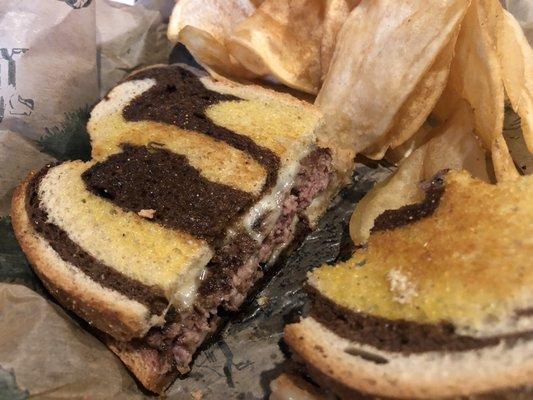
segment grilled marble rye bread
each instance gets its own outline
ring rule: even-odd
[[[134,73],[117,86],[93,109],[88,125],[92,146],[92,160],[88,162],[75,161],[47,166],[21,184],[13,197],[12,216],[15,233],[36,272],[58,301],[97,328],[104,340],[148,389],[161,393],[180,372],[186,372],[197,348],[217,327],[219,310],[236,310],[262,273],[262,266],[271,264],[301,229],[311,227],[328,203],[331,190],[326,191],[331,173],[331,153],[316,146],[316,133],[320,125],[320,115],[312,106],[288,96],[255,86],[239,85],[229,81],[216,80],[188,67],[172,65],[151,67]]]
[[[333,266],[325,265],[309,273],[308,283],[313,307],[309,316],[285,328],[285,340],[295,356],[314,380],[343,399],[391,398],[412,399],[452,398],[501,399],[530,399],[533,393],[533,176],[524,176],[515,181],[491,185],[470,177],[466,172],[449,172],[436,178],[427,186],[425,202],[385,212],[377,219],[366,247],[356,251],[350,260]],[[271,385],[275,390],[273,398],[284,399],[284,391],[300,393],[305,389],[286,375]]]

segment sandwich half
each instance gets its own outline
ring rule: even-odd
[[[332,171],[330,150],[317,147],[317,131],[321,124],[321,116],[312,106],[288,96],[255,86],[246,86],[211,78],[198,71],[181,65],[151,67],[134,73],[116,87],[93,109],[88,126],[92,145],[92,161],[52,164],[31,175],[17,189],[12,201],[12,221],[17,238],[39,277],[59,302],[91,324],[146,388],[160,393],[181,373],[187,372],[194,353],[204,340],[218,328],[220,310],[234,311],[239,307],[254,284],[300,232],[311,228],[328,203],[331,191],[328,187]]]
[[[375,398],[394,399],[474,398],[479,399],[525,399],[533,397],[533,176],[521,177],[515,181],[491,185],[473,178],[465,172],[447,172],[425,185],[426,197],[422,203],[387,211],[377,219],[367,245],[357,250],[349,261],[317,268],[309,274],[308,285],[312,300],[312,309],[309,316],[285,328],[285,340],[295,357],[315,381],[343,399]],[[272,386],[278,399],[283,399],[284,387],[301,388],[285,376]]]

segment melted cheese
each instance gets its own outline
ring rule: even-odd
[[[310,283],[328,298],[352,310],[391,319],[404,319],[424,323],[434,323],[443,320],[454,322],[458,326],[480,328],[512,316],[515,310],[531,308],[533,291],[533,176],[523,177],[514,182],[508,182],[492,185],[470,178],[468,174],[451,172],[446,177],[446,188],[439,207],[432,216],[401,228],[372,234],[366,249],[356,252],[349,261],[333,266],[323,266],[310,273]]]

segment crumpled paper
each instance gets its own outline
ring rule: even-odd
[[[172,48],[165,39],[166,23],[174,0],[140,0],[132,7],[109,0],[0,0],[0,184],[0,399],[26,399],[31,396],[43,399],[135,399],[149,396],[105,346],[92,335],[83,321],[59,307],[47,293],[31,269],[14,236],[8,215],[12,190],[28,172],[54,160],[89,159],[90,147],[85,126],[91,106],[126,74],[137,67],[167,61]],[[284,368],[285,356],[280,345],[283,326],[305,312],[306,296],[301,287],[308,270],[325,262],[333,262],[351,253],[347,224],[355,203],[374,185],[392,172],[388,167],[358,165],[352,184],[338,196],[314,233],[307,238],[300,249],[273,269],[271,279],[225,327],[216,341],[206,344],[196,358],[191,372],[174,383],[166,396],[170,399],[190,399],[193,395],[205,399],[261,399],[268,395],[268,385]],[[533,30],[533,8],[529,0],[505,1],[527,30],[531,41]],[[509,114],[505,125],[511,151],[521,148],[515,119]],[[531,154],[523,153],[523,164],[529,173],[532,168]],[[193,62],[186,55],[174,51],[172,59]]]
[[[0,381],[11,376],[16,384],[12,389],[15,393],[24,393],[45,398],[63,398],[68,399],[84,397],[91,398],[118,398],[139,399],[144,397],[117,358],[107,350],[106,346],[67,315],[64,310],[23,285],[1,283],[0,288],[0,322],[2,338],[0,342]]]
[[[139,67],[166,62],[173,47],[167,39],[166,34],[168,17],[174,4],[173,0],[143,0],[138,2],[134,8],[110,1],[99,1],[96,5],[96,24],[100,63],[99,80],[100,96],[104,96],[124,75]]]
[[[63,118],[63,113],[83,106],[93,104],[98,96],[97,80],[94,6],[90,0],[84,0],[89,6],[76,9],[69,5],[67,0],[63,1],[58,0],[43,2],[39,0],[0,0],[0,128],[14,131],[34,140],[39,139],[47,129],[59,124]]]
[[[9,131],[2,131],[0,133],[0,166],[9,166],[9,168],[0,167],[0,216],[8,215],[10,202],[14,189],[27,175],[32,170],[38,169],[48,162],[54,161],[53,157],[40,151],[36,145],[22,135]]]

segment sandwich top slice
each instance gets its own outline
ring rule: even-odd
[[[326,190],[331,172],[331,153],[315,144],[321,116],[310,104],[255,86],[245,86],[213,79],[183,65],[148,67],[132,75],[112,90],[92,111],[88,127],[92,144],[93,159],[88,162],[75,161],[47,166],[20,185],[13,198],[12,215],[15,233],[36,272],[59,302],[79,315],[99,330],[104,340],[149,390],[162,391],[181,372],[186,372],[196,349],[217,326],[219,310],[236,310],[254,283],[261,276],[263,266],[272,263],[300,231],[313,225],[318,214],[327,204]],[[315,210],[312,215],[307,212],[310,206]]]
[[[382,398],[425,399],[509,393],[531,393],[533,376],[533,176],[522,177],[514,181],[491,185],[473,178],[464,172],[449,172],[435,178],[426,188],[426,199],[421,203],[387,211],[377,219],[366,247],[358,249],[349,261],[316,269],[310,273],[308,282],[313,301],[310,316],[285,328],[285,340],[312,377],[342,398],[377,396]]]

